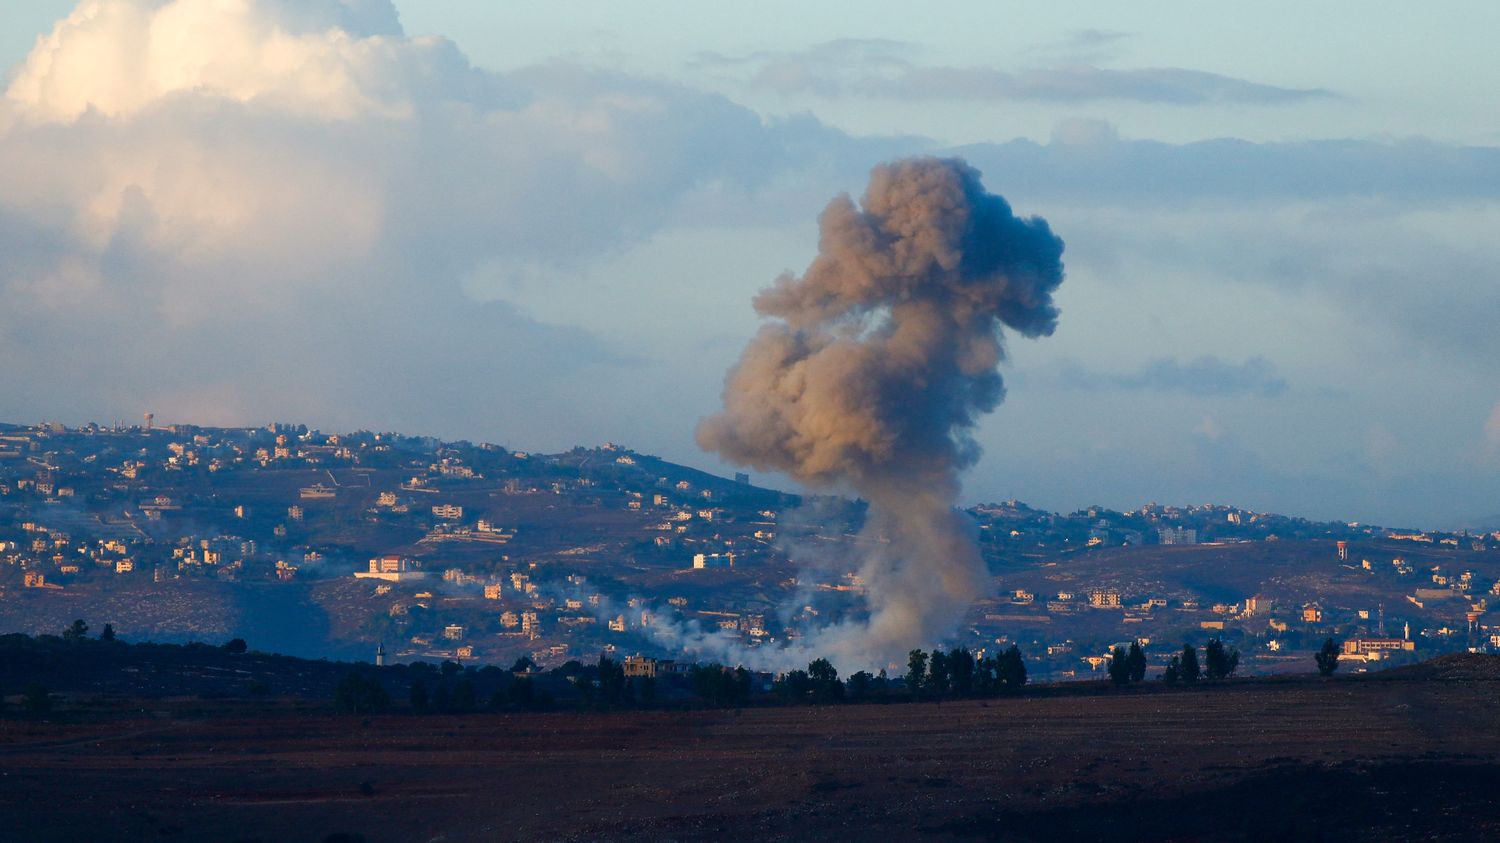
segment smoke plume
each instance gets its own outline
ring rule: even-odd
[[[864,613],[813,632],[787,658],[825,654],[851,669],[885,664],[951,633],[967,608],[986,591],[987,577],[970,521],[955,509],[960,473],[980,452],[970,433],[979,415],[995,408],[1005,395],[997,364],[1003,359],[1002,325],[1031,338],[1051,334],[1059,314],[1051,296],[1063,278],[1061,241],[1041,218],[1018,218],[1004,199],[984,191],[979,172],[959,159],[917,158],[877,166],[859,207],[845,194],[831,201],[820,218],[820,253],[801,277],[787,273],[753,301],[757,312],[769,320],[725,379],[724,411],[699,423],[698,444],[736,463],[782,472],[813,489],[858,494],[870,503],[861,543],[868,550],[857,571],[867,590]]]

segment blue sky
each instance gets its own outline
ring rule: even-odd
[[[1495,111],[1497,4],[1273,3],[1227,10],[1186,3],[991,4],[801,4],[567,3],[110,0],[74,7],[44,0],[0,6],[0,62],[10,68],[0,111],[0,292],[13,305],[0,314],[0,418],[76,422],[140,416],[225,424],[296,418],[329,428],[376,427],[551,449],[610,440],[718,471],[729,469],[692,445],[696,421],[717,409],[724,373],[758,325],[749,299],[784,270],[802,271],[817,249],[817,213],[839,191],[858,196],[874,163],[907,154],[962,154],[1019,213],[1043,215],[1067,244],[1058,332],[1042,340],[1008,339],[1008,400],[975,431],[986,455],[964,478],[967,501],[1016,497],[1053,509],[1205,501],[1394,525],[1453,526],[1500,514],[1500,241],[1500,112]]]

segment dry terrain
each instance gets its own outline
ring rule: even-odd
[[[76,714],[59,722],[0,720],[0,838],[19,841],[132,840],[321,841],[333,834],[359,834],[365,841],[798,839],[1494,839],[1500,832],[1500,724],[1492,704],[1500,685],[1497,657],[1463,656],[1366,677],[1243,681],[1200,688],[1141,687],[1122,692],[1078,685],[989,701],[732,710],[362,717],[221,702],[157,700],[131,714]]]

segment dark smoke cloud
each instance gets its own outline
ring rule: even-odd
[[[854,492],[871,503],[864,536],[874,548],[858,571],[868,590],[868,618],[823,629],[800,649],[834,656],[850,665],[883,663],[946,634],[985,587],[985,572],[968,521],[953,509],[959,489],[958,473],[979,455],[970,433],[979,415],[995,408],[1003,398],[1001,325],[1033,338],[1053,333],[1058,315],[1052,296],[1063,277],[1061,241],[1041,218],[1018,218],[1003,198],[984,191],[978,171],[957,159],[917,158],[876,167],[860,207],[844,195],[832,200],[821,216],[820,253],[802,277],[786,274],[754,300],[757,312],[774,321],[762,328],[726,379],[723,413],[702,420],[698,444],[736,463],[780,471],[815,489]]]

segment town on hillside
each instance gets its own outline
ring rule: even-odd
[[[255,428],[159,427],[149,416],[141,426],[0,425],[0,626],[9,632],[52,632],[85,616],[135,640],[186,641],[243,636],[260,648],[301,655],[506,664],[523,657],[544,666],[608,656],[635,666],[692,662],[662,630],[706,635],[742,652],[781,647],[864,607],[859,573],[862,502],[831,498],[809,499],[754,485],[746,474],[725,479],[612,444],[555,454],[528,453],[496,445],[373,432],[327,433],[288,423]],[[948,642],[981,657],[1020,647],[1030,675],[1041,682],[1099,677],[1116,647],[1136,644],[1160,667],[1185,644],[1217,639],[1240,650],[1242,674],[1306,670],[1311,653],[1335,637],[1350,671],[1408,662],[1445,652],[1500,650],[1500,627],[1487,612],[1500,591],[1500,534],[1438,533],[1306,520],[1218,505],[1050,513],[1011,501],[969,508],[993,582]]]

